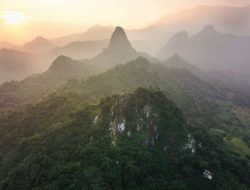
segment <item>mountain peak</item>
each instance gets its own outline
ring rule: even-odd
[[[173,56],[168,59],[170,59],[180,61],[180,60],[183,61],[185,59],[183,59],[176,53],[174,54],[173,55]]]
[[[40,41],[44,40],[42,41],[49,41],[47,39],[42,36],[36,36],[35,40]]]
[[[49,45],[47,46],[51,45],[51,42],[49,40],[42,36],[36,36],[33,40],[29,42],[30,44],[34,43],[32,44],[43,45]]]
[[[176,64],[181,65],[185,65],[189,63],[177,54],[176,53],[174,54],[164,62],[171,65],[178,65]]]
[[[208,42],[213,39],[217,39],[219,37],[220,38],[222,35],[222,33],[216,30],[214,26],[212,25],[208,25],[206,26],[199,32],[192,37],[193,38],[197,39],[201,38],[205,40],[205,38]],[[218,39],[219,40],[221,39]]]
[[[162,63],[169,68],[180,69],[185,69],[189,71],[193,74],[198,74],[199,70],[197,67],[191,64],[177,54],[174,54],[173,56],[169,58],[165,61]]]
[[[188,33],[185,31],[181,31],[183,32],[179,32],[174,35],[169,41],[168,45],[172,44],[172,45],[176,46],[174,45],[179,45],[186,44],[187,40],[188,42],[189,37]]]
[[[182,31],[173,35],[167,43],[164,48],[159,51],[158,56],[163,59],[167,59],[165,58],[172,56],[172,53],[175,53],[177,48],[180,47],[186,47],[190,38],[189,37],[188,33],[186,31]]]
[[[61,55],[59,56],[55,59],[51,65],[48,70],[49,72],[53,71],[51,72],[59,72],[63,71],[63,72],[67,71],[67,72],[71,70],[72,66],[71,65],[76,63],[78,62],[66,56],[62,55]]]
[[[22,49],[26,50],[24,51],[34,52],[38,52],[48,50],[48,49],[53,47],[53,44],[47,39],[41,36],[36,36],[38,37],[35,37],[32,41],[28,42],[22,46]]]
[[[110,39],[110,40],[109,44],[108,49],[116,50],[117,49],[125,49],[130,48],[128,49],[132,48],[132,47],[123,28],[119,26],[117,26],[114,31]]]
[[[202,31],[205,32],[216,32],[215,27],[212,25],[208,25],[204,27]]]
[[[182,31],[177,33],[173,36],[177,38],[188,39],[189,37],[189,36],[187,32],[188,31]]]

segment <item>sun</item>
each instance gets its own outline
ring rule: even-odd
[[[6,23],[10,25],[17,25],[22,23],[28,19],[20,12],[18,11],[7,11],[3,14],[3,18]]]

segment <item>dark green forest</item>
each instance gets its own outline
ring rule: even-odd
[[[76,60],[60,55],[45,72],[30,76],[23,80],[7,82],[0,86],[0,190],[134,190],[250,190],[250,93],[239,85],[223,78],[219,81],[212,75],[187,62],[176,54],[163,62],[146,54],[136,51],[129,42],[122,28],[118,26],[112,36],[108,48],[92,59]]]
[[[185,118],[174,102],[170,101],[159,89],[147,89],[139,88],[133,93],[124,92],[120,95],[115,95],[101,99],[97,105],[89,105],[85,103],[87,98],[72,95],[55,97],[33,107],[21,114],[14,114],[11,120],[1,120],[1,135],[5,137],[1,139],[1,189],[140,189],[249,189],[249,160],[233,151],[232,147],[223,140],[223,135],[202,127],[197,127],[187,124]],[[211,172],[212,180],[203,176],[206,170]],[[82,102],[82,105],[74,106],[78,102]]]

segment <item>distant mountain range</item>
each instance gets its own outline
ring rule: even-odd
[[[51,42],[56,46],[64,46],[72,42],[79,41],[99,41],[108,40],[114,30],[115,27],[113,26],[109,26],[95,25],[91,27],[86,31],[82,33],[72,34],[71,34],[67,36],[60,37],[53,39],[51,39]]]
[[[27,189],[87,189],[170,189],[174,190],[185,189],[205,190],[224,189],[248,189],[250,176],[249,161],[250,156],[249,127],[250,104],[249,97],[240,91],[233,92],[224,85],[205,77],[201,77],[203,70],[195,63],[187,61],[177,54],[172,55],[168,58],[161,61],[146,54],[137,51],[130,42],[123,28],[116,26],[105,49],[93,58],[77,60],[64,56],[58,56],[44,73],[32,75],[20,81],[7,82],[0,86],[0,190]],[[220,33],[210,26],[195,37],[194,44],[201,48],[196,51],[201,54],[207,49],[214,56],[216,52],[228,46],[228,42],[237,42],[238,37],[232,39],[233,35]],[[162,52],[165,58],[174,53],[169,51],[181,43],[185,48],[191,38],[185,31],[174,37]],[[35,54],[39,57],[47,52],[45,51]],[[232,101],[236,94],[238,101]],[[80,44],[73,44],[74,48]],[[46,44],[46,40],[41,42]]]
[[[69,79],[85,79],[91,75],[102,72],[116,65],[120,64],[124,64],[140,56],[147,56],[150,60],[155,61],[155,59],[150,57],[146,54],[137,52],[132,46],[128,39],[124,30],[120,27],[116,27],[111,37],[107,48],[100,53],[96,56],[90,59],[85,59],[80,61],[74,60],[70,58],[65,56],[61,56],[57,57],[45,72],[28,77],[26,79],[19,82],[10,82],[5,84],[0,87],[0,96],[1,94],[0,102],[3,110],[10,109],[14,106],[14,108],[22,106],[21,104],[15,104],[15,102],[22,102],[25,106],[25,104],[33,102],[35,100],[39,100],[43,97],[51,93],[58,88],[66,83]],[[9,103],[5,104],[6,97],[10,99]],[[29,89],[34,89],[30,93]]]
[[[3,106],[6,98],[12,99],[13,103],[1,107],[3,110],[21,105],[18,103],[17,105],[13,102],[23,102],[25,104],[38,100],[54,91],[71,79],[85,79],[94,74],[100,73],[112,68],[117,65],[121,65],[134,60],[138,57],[145,57],[152,63],[160,63],[157,59],[151,57],[144,53],[137,52],[132,46],[128,39],[124,30],[120,27],[116,27],[111,37],[107,48],[96,56],[90,59],[86,59],[79,61],[63,56],[59,56],[51,65],[46,72],[29,77],[23,81],[11,83],[7,83],[0,88],[0,95],[1,93]],[[186,32],[181,33],[176,35],[162,51],[162,55],[167,59],[161,62],[165,67],[172,70],[173,69],[182,70],[184,76],[192,74],[191,75],[194,79],[198,77],[205,81],[212,82],[211,77],[207,77],[208,74],[199,69],[201,67],[200,62],[195,62],[195,60],[187,61],[181,57],[185,57],[185,53],[184,55],[180,52],[170,51],[174,47],[179,47],[178,44],[182,44],[181,47],[187,47],[182,43],[190,40]],[[220,37],[226,35],[226,40],[233,35],[217,33],[212,26],[207,27],[201,32],[209,35],[212,33],[212,38],[216,34],[219,38],[214,40],[210,39],[209,41],[213,46],[213,42],[223,43],[219,42]],[[201,47],[197,47],[191,55],[198,55],[194,52],[199,52],[198,57],[208,52],[210,53],[215,50],[216,54],[219,50],[209,44],[210,50],[204,50]],[[226,93],[222,92],[214,96],[224,96],[231,91],[227,91]],[[215,62],[209,63],[212,68],[216,68]],[[29,89],[36,89],[24,96],[25,92],[29,92]],[[199,39],[200,34],[198,34],[192,38]],[[192,50],[192,48],[188,46],[187,50]],[[210,55],[211,59],[217,59],[211,55]],[[12,88],[12,86],[18,86],[18,88]],[[26,102],[21,98],[25,97]],[[178,53],[178,55],[173,53]],[[16,96],[17,94],[21,95]],[[203,54],[201,50],[203,50]],[[223,79],[227,77],[223,77]]]
[[[185,30],[190,34],[194,34],[201,30],[204,26],[211,25],[215,26],[218,30],[227,33],[231,33],[237,35],[250,35],[250,23],[249,19],[250,15],[250,5],[241,7],[219,6],[209,6],[201,5],[192,8],[176,12],[177,13],[168,14],[164,16],[149,26],[141,29],[126,29],[127,34],[136,49],[140,51],[145,51],[151,54],[153,54],[159,51],[160,47],[164,45],[164,40],[167,41],[174,34],[180,31]],[[66,45],[66,44],[74,41],[97,40],[107,40],[112,33],[115,27],[113,26],[107,26],[95,25],[85,32],[77,34],[74,34],[56,39],[52,41],[59,45]]]
[[[112,65],[120,63],[124,63],[137,57],[141,55],[146,55],[147,54],[137,53],[130,44],[124,31],[122,29],[119,31],[115,30],[114,34],[111,38],[109,44],[108,40],[84,41],[78,41],[70,43],[68,45],[60,47],[56,47],[51,40],[46,39],[42,37],[37,37],[33,40],[21,46],[15,48],[16,50],[2,50],[0,62],[8,68],[8,64],[24,66],[25,65],[34,72],[26,73],[21,71],[19,75],[26,76],[35,72],[41,72],[47,70],[52,62],[60,55],[71,57],[75,59],[83,60],[88,58],[91,63],[96,64],[104,68],[103,69],[108,67],[108,64]],[[21,51],[28,52],[32,53],[25,53],[34,59],[29,62],[25,61],[20,57],[18,60],[13,57],[20,55],[14,55]],[[1,80],[2,82],[7,81],[13,79],[19,79],[22,77],[12,77],[11,72],[6,72],[2,75]],[[13,58],[11,61],[7,61],[7,57],[9,56],[8,52],[12,52],[11,58],[12,56]],[[123,49],[116,48],[117,46],[123,47]],[[9,70],[10,69],[13,68],[9,65]],[[93,31],[98,29],[92,29]],[[90,36],[90,30],[88,33]],[[12,73],[15,73],[14,69]],[[100,32],[102,30],[97,30]],[[118,34],[118,39],[116,39]],[[105,50],[104,48],[108,46]],[[7,44],[7,42],[4,43]]]
[[[0,41],[0,49],[15,49],[16,47],[16,46],[9,42],[5,41]]]
[[[181,32],[174,35],[165,46],[158,54],[161,59],[165,59],[171,56],[175,53],[179,55],[189,62],[199,67],[204,69],[215,70],[237,74],[250,74],[250,66],[249,62],[250,58],[250,36],[237,36],[232,34],[219,32],[212,26],[206,26],[203,30],[196,34],[190,37],[186,31]]]
[[[201,5],[195,7],[176,12],[177,13],[168,14],[164,16],[155,22],[151,24],[147,27],[140,29],[135,29],[125,30],[134,45],[137,49],[141,51],[145,51],[152,54],[156,53],[160,47],[164,45],[164,40],[167,41],[174,34],[185,29],[188,33],[192,34],[196,33],[201,30],[204,26],[209,25],[213,25],[220,31],[227,33],[231,33],[237,35],[250,35],[250,23],[249,19],[250,15],[250,5],[245,6],[241,7],[219,6],[211,6]],[[65,46],[70,43],[74,42],[83,41],[103,41],[107,40],[112,33],[115,27],[113,26],[94,25],[84,32],[73,34],[52,39],[49,39],[49,43],[46,43],[47,45],[42,47],[49,47],[52,43],[54,47],[58,47]],[[0,47],[4,48],[13,47],[10,43],[6,42],[2,42],[2,46],[0,42]],[[45,43],[45,37],[38,37],[38,40],[42,38]]]
[[[219,55],[216,55],[215,48],[211,50],[215,52],[215,58],[211,60],[214,63],[203,62],[203,67],[215,67],[216,69],[223,66],[225,62],[229,62],[230,69],[234,67],[232,62],[240,61],[238,63],[245,66],[247,71],[249,66],[244,63],[247,58],[247,53],[249,47],[247,43],[249,37],[241,37],[237,38],[237,35],[250,35],[249,10],[250,6],[238,7],[216,6],[197,6],[192,8],[177,12],[178,13],[168,14],[149,26],[143,29],[133,30],[125,30],[133,46],[139,51],[147,52],[152,55],[155,55],[175,33],[185,30],[186,32],[178,34],[181,37],[175,36],[174,39],[181,40],[181,43],[190,37],[188,37],[187,33],[192,36],[203,28],[208,25],[212,25],[222,33],[215,38],[220,38],[217,43],[224,43],[225,38],[229,38],[231,46],[227,47],[224,54],[230,54],[230,56],[225,55],[221,56],[222,61],[217,59]],[[0,42],[0,48],[14,49],[18,51],[34,54],[34,55],[40,61],[33,64],[38,66],[36,72],[42,72],[46,70],[57,56],[64,55],[76,59],[89,59],[97,55],[108,45],[108,40],[115,28],[114,26],[109,26],[95,25],[84,32],[61,37],[53,39],[49,39],[39,36],[32,40],[20,46],[17,46],[5,41]],[[202,60],[202,58],[198,58],[194,60],[182,55],[179,51],[167,50],[170,57],[172,53],[176,53],[193,64],[197,61]],[[236,47],[240,53],[234,57]],[[187,40],[191,43],[200,43],[192,40]],[[232,33],[231,37],[227,34],[227,37],[224,37],[226,33]],[[208,35],[210,35],[202,33],[204,39]],[[200,44],[201,49],[198,50],[201,51],[203,45],[206,48],[204,44]],[[217,47],[218,53],[223,50]],[[19,79],[10,77],[5,80],[14,79]],[[166,56],[157,54],[161,57],[166,58]],[[242,71],[238,71],[234,74],[240,73]],[[216,36],[209,36],[210,39]],[[202,38],[201,36],[195,38]],[[176,43],[172,41],[171,44]],[[217,64],[218,61],[222,63]],[[243,46],[240,45],[242,42]]]
[[[221,6],[212,6],[200,5],[184,10],[176,12],[177,13],[168,14],[164,16],[155,22],[154,22],[147,27],[141,29],[131,30],[125,30],[128,36],[136,49],[147,52],[153,54],[159,51],[160,47],[164,45],[164,40],[167,41],[174,34],[180,31],[185,30],[190,34],[194,34],[201,30],[204,26],[211,25],[215,27],[220,31],[227,33],[231,33],[237,35],[250,35],[250,5],[245,6],[241,7]],[[106,26],[96,25],[91,28],[84,33],[75,34],[60,38],[58,38],[62,40],[55,39],[54,42],[62,41],[64,45],[70,42],[74,41],[97,40],[103,40],[108,39],[112,32],[115,26]]]
[[[97,66],[102,70],[104,70],[110,68],[115,65],[119,64],[123,64],[136,58],[140,56],[143,56],[148,58],[152,60],[154,60],[154,58],[150,57],[148,54],[144,53],[138,52],[134,49],[129,41],[125,32],[123,28],[119,27],[116,27],[110,39],[109,44],[107,48],[103,50],[104,51],[90,60],[90,64],[93,64]]]
[[[250,19],[249,21],[250,13],[250,5],[245,6],[241,7],[221,6],[212,6],[200,5],[189,9],[184,10],[174,13],[165,15],[157,21],[147,28],[145,30],[149,32],[160,32],[159,35],[170,34],[173,32],[175,33],[182,30],[186,30],[190,33],[196,33],[202,28],[207,25],[214,25],[219,30],[223,32],[228,32],[232,33],[236,35],[250,35]]]
[[[228,33],[232,33],[236,35],[250,35],[250,23],[249,19],[250,15],[250,5],[245,6],[241,7],[219,6],[212,6],[200,5],[174,13],[166,15],[151,24],[147,27],[140,29],[126,29],[127,34],[136,49],[141,51],[145,51],[152,54],[158,51],[161,46],[164,45],[164,40],[168,40],[174,34],[182,30],[186,30],[187,32],[192,34],[196,33],[201,30],[204,26],[211,25],[215,26],[220,31]],[[99,40],[107,40],[112,33],[115,27],[113,26],[109,26],[95,25],[87,30],[86,32],[75,34],[70,35],[58,38],[52,40],[56,46],[62,46],[74,41]]]
[[[26,43],[20,47],[19,48],[24,51],[35,53],[36,53],[40,52],[45,51],[52,48],[53,47],[54,47],[53,43],[49,40],[41,36],[37,36],[34,40],[31,41]]]
[[[53,58],[51,59],[58,57],[56,56],[62,55],[70,57],[74,59],[83,60],[81,59],[91,58],[95,56],[100,53],[103,49],[103,48],[107,47],[108,43],[108,40],[99,40],[92,41],[89,40],[85,41],[78,41],[72,42],[64,46],[58,47],[54,47],[54,48],[47,51],[45,51],[41,53],[42,55],[40,56],[45,56]]]
[[[123,28],[116,27],[110,35],[106,37],[106,40],[101,40],[101,37],[97,37],[98,40],[76,41],[68,44],[68,45],[60,47],[56,47],[47,51],[42,52],[40,56],[49,58],[47,62],[51,60],[60,55],[63,55],[71,57],[75,59],[79,59],[80,60],[85,59],[89,59],[93,64],[97,63],[97,65],[102,66],[108,65],[112,66],[119,63],[124,63],[137,57],[142,55],[149,58],[150,56],[146,53],[142,53],[138,52],[133,48],[131,43],[128,41],[127,36]],[[94,27],[97,34],[103,30],[105,31],[102,34],[104,35],[106,28],[101,26],[96,27],[98,28]],[[93,29],[87,31],[88,36]],[[79,40],[85,38],[78,38]],[[92,39],[92,37],[89,38]]]

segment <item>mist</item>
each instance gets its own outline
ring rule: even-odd
[[[193,0],[172,2],[164,0],[150,1],[120,1],[114,0],[85,2],[76,0],[34,1],[28,0],[24,2],[16,0],[2,3],[0,13],[0,106],[0,190],[27,189],[44,190],[93,189],[124,189],[217,190],[250,189],[250,24],[250,2],[242,0],[202,1]]]

